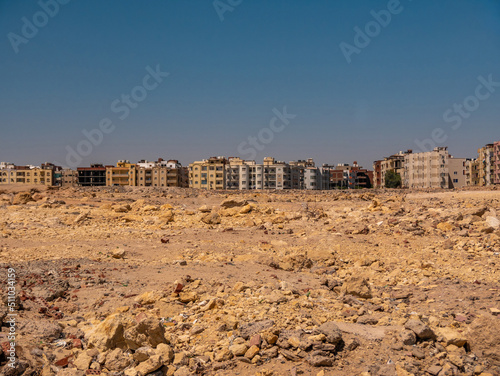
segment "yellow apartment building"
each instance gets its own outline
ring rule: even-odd
[[[220,189],[226,189],[226,171],[225,166],[229,161],[224,157],[212,157],[202,161],[195,161],[189,165],[189,187],[194,188],[211,190]]]

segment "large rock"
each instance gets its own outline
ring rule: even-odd
[[[155,353],[156,351],[156,354],[161,356],[162,363],[165,365],[170,363],[173,361],[174,357],[174,352],[170,346],[166,344],[162,343],[160,343],[157,347]]]
[[[14,205],[20,205],[28,203],[26,202],[34,201],[30,192],[18,192],[14,197],[12,203]]]
[[[219,224],[221,223],[221,219],[219,214],[215,212],[210,212],[212,213],[208,213],[201,217],[201,221],[204,223],[209,224]]]
[[[95,347],[101,350],[113,349],[117,347],[121,348],[125,348],[126,346],[124,338],[124,331],[126,327],[132,324],[132,320],[120,314],[112,314],[95,327],[86,333],[89,348]]]
[[[240,200],[228,199],[226,200],[225,200],[219,205],[223,208],[228,209],[226,208],[241,207],[247,205],[247,201],[245,200]]]
[[[252,336],[268,329],[274,326],[274,321],[270,320],[261,320],[263,321],[254,322],[242,325],[240,328],[240,336],[246,340],[247,340]]]
[[[342,339],[341,331],[339,329],[337,325],[333,322],[326,322],[317,328],[317,332],[324,334],[326,337],[326,341],[330,343],[335,344],[339,343]]]
[[[435,334],[432,329],[431,329],[421,321],[419,320],[413,319],[409,319],[405,324],[405,328],[414,332],[418,338],[423,340],[428,339],[433,339],[436,337]]]
[[[107,354],[106,359],[105,366],[108,370],[113,371],[122,371],[132,363],[132,359],[120,349],[117,348]]]
[[[146,375],[157,370],[158,369],[163,366],[162,360],[160,355],[154,355],[147,359],[146,361],[142,362],[137,366],[135,368],[139,375],[142,376]]]
[[[145,318],[136,325],[126,330],[123,336],[125,340],[127,347],[134,350],[144,346],[156,347],[162,343],[167,343],[164,335],[165,331],[164,327],[158,319],[151,317]]]
[[[472,352],[478,355],[482,355],[490,359],[491,362],[497,366],[500,366],[500,319],[488,314],[483,314],[473,321],[470,326],[469,331],[467,335],[469,344]]]
[[[342,288],[346,294],[348,294],[362,298],[371,298],[372,296],[371,288],[368,282],[368,280],[361,276],[353,276],[346,280]]]

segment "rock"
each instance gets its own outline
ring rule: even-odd
[[[500,320],[497,315],[496,317],[485,313],[474,320],[471,324],[467,336],[471,351],[477,354],[481,354],[487,358],[498,367],[500,367]]]
[[[156,351],[156,354],[161,356],[161,360],[164,365],[169,364],[174,360],[174,352],[170,346],[166,344],[162,343],[160,343],[157,347],[155,353]]]
[[[356,322],[359,324],[366,325],[375,325],[378,323],[378,319],[377,318],[373,316],[368,315],[366,316],[362,316],[358,318]]]
[[[495,217],[491,216],[489,216],[486,218],[486,222],[487,226],[488,226],[494,229],[498,229],[500,226],[500,220]]]
[[[446,344],[445,346],[452,344],[458,347],[462,347],[463,346],[467,343],[467,339],[462,334],[457,331],[453,329],[449,328],[445,327],[447,328],[440,328],[438,329],[438,333],[440,337],[439,339],[442,339]]]
[[[368,282],[364,277],[360,276],[353,276],[345,281],[342,287],[346,294],[348,294],[362,298],[372,298],[371,288]]]
[[[245,200],[238,200],[228,199],[226,200],[225,200],[219,205],[223,208],[228,209],[226,208],[241,207],[247,205],[247,201]]]
[[[73,223],[76,224],[80,224],[85,221],[86,218],[87,220],[89,213],[90,215],[90,211],[85,211],[87,212],[82,213],[79,215],[77,217],[74,221]]]
[[[80,354],[73,362],[73,364],[77,369],[82,370],[87,370],[89,367],[92,360],[92,357],[88,355],[85,353],[80,353]]]
[[[118,213],[125,213],[131,210],[131,206],[129,205],[117,205],[112,207],[113,210]]]
[[[130,319],[126,318],[120,314],[112,314],[90,331],[86,333],[89,348],[95,347],[101,350],[105,350],[118,347],[123,348],[125,347],[125,341],[123,336],[124,328],[132,323]]]
[[[441,372],[442,368],[443,367],[436,365],[435,365],[428,367],[426,370],[426,372],[433,376],[436,376]]]
[[[13,199],[12,202],[13,205],[22,205],[34,200],[30,192],[20,192],[16,194]]]
[[[413,331],[419,339],[425,340],[426,339],[434,339],[435,335],[433,331],[426,325],[421,321],[419,320],[411,319],[406,322],[405,327],[405,328]]]
[[[128,355],[124,354],[122,350],[117,348],[107,354],[106,359],[105,366],[108,370],[113,371],[122,371],[131,364],[132,360]]]
[[[140,295],[134,299],[136,302],[142,305],[146,305],[153,304],[161,299],[166,295],[162,292],[158,291],[149,291]]]
[[[211,212],[211,209],[206,205],[202,205],[198,210],[202,213],[207,213]]]
[[[342,339],[342,337],[341,332],[335,322],[326,322],[317,328],[317,332],[324,334],[326,337],[326,341],[329,343],[334,344],[338,344]]]
[[[307,359],[308,362],[311,366],[316,367],[320,367],[324,366],[329,367],[333,366],[334,362],[334,359],[329,357],[318,355],[310,355]]]
[[[160,355],[154,355],[147,359],[148,360],[142,362],[138,365],[135,368],[137,372],[140,376],[143,376],[155,371],[159,369],[163,365],[162,360]]]
[[[266,330],[271,328],[275,325],[274,321],[270,320],[261,320],[263,321],[259,321],[246,324],[242,325],[239,330],[240,334],[240,336],[246,340],[247,340],[252,336],[256,334],[258,334]]]
[[[412,350],[412,354],[415,358],[420,359],[420,360],[425,358],[425,353],[423,349],[417,347],[413,347]]]
[[[219,351],[216,354],[214,358],[215,361],[217,362],[221,362],[225,361],[230,360],[233,356],[232,352],[228,349],[226,348],[224,348]]]
[[[202,215],[201,221],[204,223],[212,225],[219,224],[221,223],[221,219],[219,214],[215,212],[210,212],[212,213],[208,213],[203,216]]]
[[[177,366],[182,365],[187,365],[189,361],[189,359],[186,353],[184,352],[179,352],[174,355],[173,364],[173,365]]]
[[[111,256],[116,259],[121,259],[125,257],[126,253],[127,252],[123,249],[118,248],[111,251]]]
[[[415,333],[411,330],[405,330],[400,333],[401,342],[402,341],[404,345],[411,346],[413,346],[416,342],[417,338]]]
[[[245,354],[248,349],[247,345],[245,344],[235,344],[231,346],[230,345],[229,349],[234,356],[241,356],[245,355]]]
[[[258,354],[260,350],[258,346],[254,345],[253,345],[245,352],[244,356],[249,359],[253,359],[254,357],[254,356]]]
[[[164,335],[165,331],[164,327],[158,319],[151,317],[147,317],[134,326],[126,330],[125,331],[123,336],[128,347],[133,350],[137,349],[144,346],[156,347],[162,343],[167,343]]]
[[[453,231],[455,227],[451,223],[447,222],[442,222],[437,225],[437,227],[438,229],[444,232],[446,232]]]
[[[198,298],[198,294],[197,296],[196,292],[190,291],[183,291],[179,293],[179,301],[183,303],[187,303],[196,301]]]
[[[135,350],[134,354],[132,356],[134,360],[138,362],[142,362],[148,359],[150,356],[155,355],[155,351],[151,347],[145,346],[146,347],[141,347]]]

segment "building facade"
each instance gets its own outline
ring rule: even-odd
[[[93,164],[89,167],[81,167],[77,168],[78,182],[78,186],[106,186],[106,168],[111,166],[105,166],[101,164]]]
[[[403,181],[406,188],[458,188],[466,185],[466,158],[454,158],[448,154],[447,147],[436,147],[433,151],[417,153],[409,153],[405,155],[405,168]]]
[[[189,165],[189,187],[194,188],[211,190],[220,189],[226,189],[226,167],[228,160],[224,157],[213,157],[200,161],[196,161]]]
[[[498,184],[500,184],[500,141],[496,141],[494,144],[493,152],[494,170],[493,183],[497,185]]]
[[[22,184],[31,185],[40,185],[53,186],[55,183],[55,166],[51,164],[44,164],[40,167],[30,166],[15,166],[10,164],[8,165],[3,165],[6,167],[0,170],[0,185],[18,185]]]

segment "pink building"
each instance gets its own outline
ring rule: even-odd
[[[500,184],[500,141],[498,141],[494,143],[493,154],[493,158],[492,158],[494,166],[494,170],[493,183],[496,184]]]

